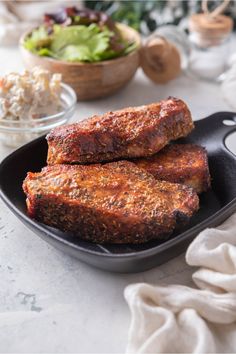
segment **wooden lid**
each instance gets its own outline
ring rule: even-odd
[[[140,64],[143,70],[147,77],[156,83],[164,84],[171,80],[175,78],[180,74],[181,70],[181,60],[179,52],[177,48],[171,43],[167,41],[164,37],[157,35],[150,37],[143,46],[140,52]]]
[[[213,17],[209,14],[204,13],[202,14],[194,14],[190,17],[189,22],[189,28],[191,32],[196,32],[202,36],[208,37],[211,38],[216,38],[216,37],[220,38],[225,37],[231,32],[232,32],[233,26],[233,21],[230,17],[223,15],[218,15],[214,17]]]

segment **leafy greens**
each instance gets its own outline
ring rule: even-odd
[[[32,52],[41,56],[47,56],[70,62],[95,62],[115,58],[127,54],[136,48],[136,44],[125,41],[119,33],[118,29],[112,30],[105,26],[100,26],[94,22],[88,25],[80,25],[62,26],[58,24],[53,24],[48,32],[47,26],[43,25],[33,31],[25,40],[24,44],[25,48]]]

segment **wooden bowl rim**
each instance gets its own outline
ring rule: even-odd
[[[48,61],[52,63],[61,64],[71,66],[86,67],[97,66],[109,65],[113,63],[118,63],[119,61],[123,61],[137,54],[141,47],[141,37],[138,31],[137,31],[131,27],[125,24],[116,22],[116,25],[121,28],[125,30],[128,30],[134,33],[135,36],[135,40],[137,44],[137,48],[135,50],[128,54],[120,57],[102,61],[92,63],[74,62],[70,62],[56,59],[49,57],[44,56],[40,56],[34,53],[33,53],[24,47],[23,45],[25,38],[36,28],[33,28],[30,30],[22,34],[20,38],[19,43],[20,49],[24,51],[33,57],[38,58],[42,60]]]

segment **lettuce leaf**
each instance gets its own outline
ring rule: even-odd
[[[89,26],[73,26],[62,28],[54,34],[54,37],[51,46],[51,51],[56,54],[58,58],[69,61],[86,61],[90,62],[97,61],[101,60],[101,55],[108,49],[109,45],[109,41],[112,34],[109,30],[105,29],[106,30],[101,31],[97,25],[93,24]]]
[[[40,27],[34,30],[31,35],[27,37],[24,43],[24,47],[29,50],[33,52],[37,52],[41,48],[50,46],[51,42],[51,38],[48,34],[46,29],[44,26],[40,26]]]
[[[66,61],[73,62],[96,62],[110,59],[125,55],[136,48],[136,44],[127,42],[121,38],[117,38],[117,34],[110,30],[105,26],[101,27],[94,23],[88,26],[84,25],[62,26],[57,24],[53,26],[53,30],[51,34],[48,34],[46,27],[42,26],[34,30],[30,36],[26,38],[24,45],[26,49],[41,56],[47,56]]]

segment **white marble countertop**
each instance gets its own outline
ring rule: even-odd
[[[60,353],[64,352],[93,353],[122,353],[125,348],[130,318],[129,310],[123,298],[123,290],[126,285],[136,282],[191,284],[191,277],[192,269],[186,265],[183,254],[169,262],[151,270],[137,274],[114,274],[98,270],[78,261],[55,249],[42,240],[24,226],[7,208],[0,200],[0,352],[39,353]],[[85,118],[95,113],[99,113],[128,106],[150,103],[171,95],[184,99],[189,105],[195,120],[217,111],[230,109],[223,100],[219,86],[213,84],[191,80],[187,77],[183,76],[165,86],[156,86],[146,79],[140,70],[134,79],[123,91],[109,98],[91,102],[78,103],[78,108],[73,120]],[[0,75],[10,71],[21,70],[23,66],[17,48],[0,48]],[[12,151],[0,145],[0,160]]]

